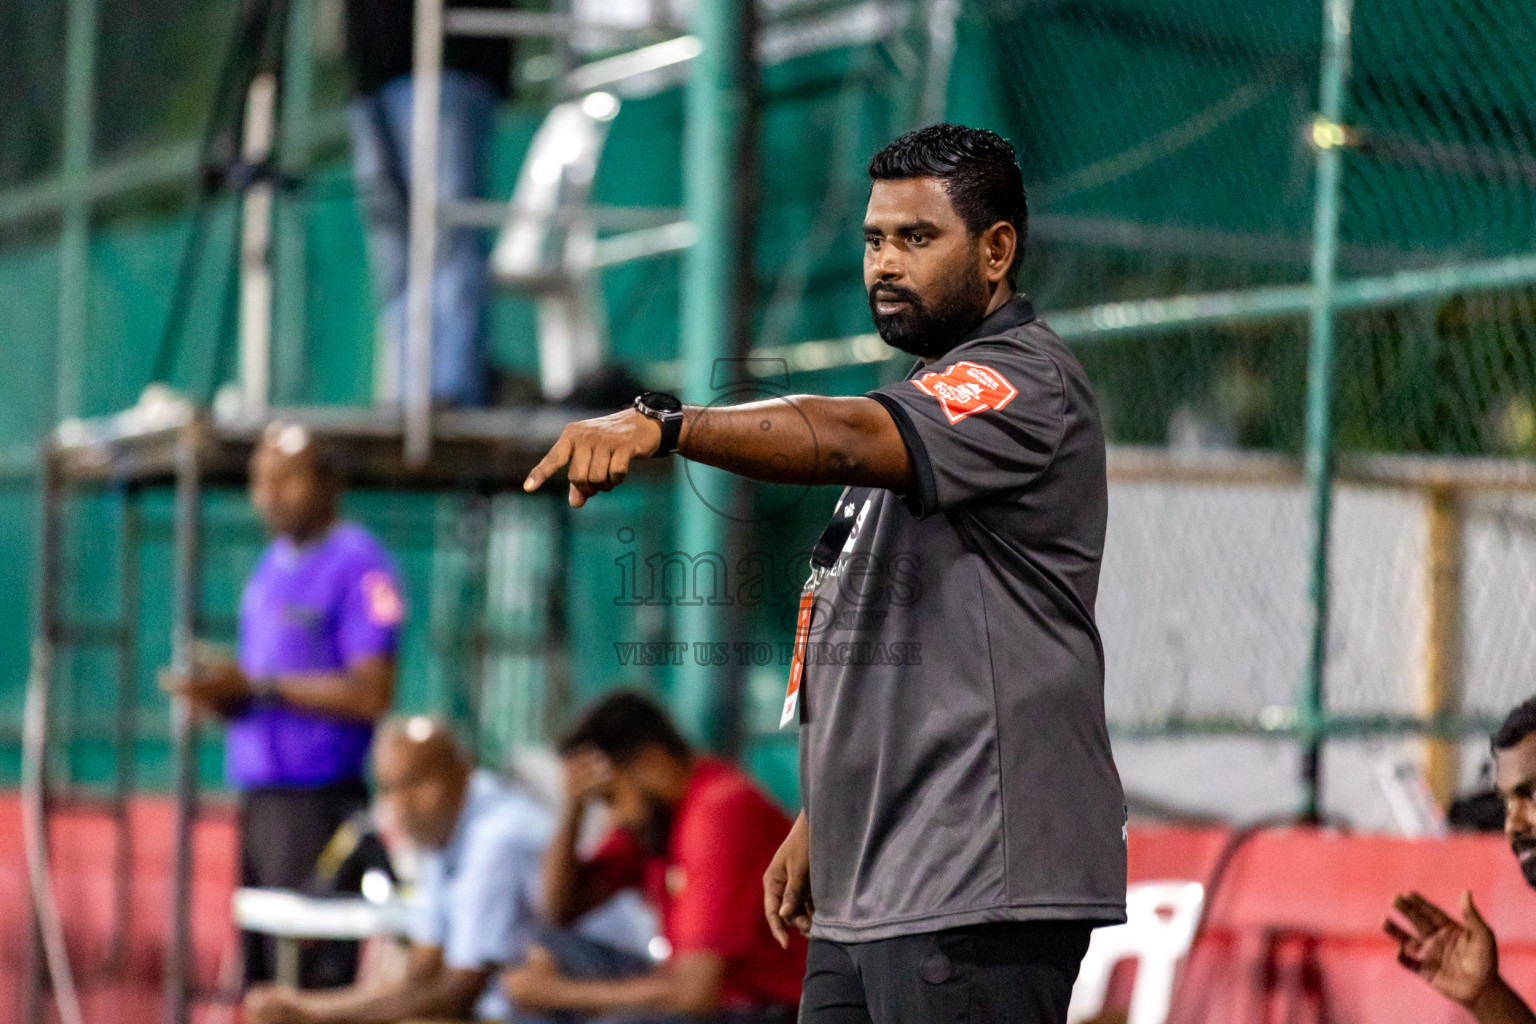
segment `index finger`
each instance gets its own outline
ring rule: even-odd
[[[785,876],[775,870],[775,865],[770,867],[764,878],[764,912],[773,937],[782,947],[787,948],[789,938],[786,924],[779,914],[779,910],[782,904],[782,896],[785,880]]]
[[[573,447],[568,438],[563,434],[560,438],[540,462],[533,468],[525,479],[523,489],[527,492],[537,490],[558,470],[568,463]]]
[[[776,908],[765,913],[767,921],[773,937],[782,948],[788,949],[790,935],[785,922],[778,914]]]

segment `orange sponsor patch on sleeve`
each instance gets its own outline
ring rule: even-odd
[[[984,411],[1002,409],[1016,396],[1017,390],[998,372],[990,367],[961,360],[940,373],[930,372],[911,381],[919,390],[937,400],[950,424],[956,424],[967,417]]]

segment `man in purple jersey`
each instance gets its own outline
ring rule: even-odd
[[[395,682],[397,641],[404,608],[392,560],[362,526],[337,520],[338,482],[313,436],[301,426],[274,422],[264,433],[251,460],[251,499],[258,514],[274,537],[243,589],[237,660],[199,643],[189,674],[162,673],[162,685],[203,711],[227,720],[226,776],[240,795],[241,881],[245,886],[299,888],[312,876],[319,855],[338,827],[369,800],[363,774],[376,720],[390,710]],[[355,969],[355,946],[349,945],[308,958],[300,973],[308,986],[348,984]],[[251,935],[245,942],[247,984],[271,979],[274,962],[271,941]]]

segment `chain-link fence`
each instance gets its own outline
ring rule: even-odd
[[[790,370],[831,369],[810,386],[855,394],[879,374],[880,345],[802,345],[869,330],[857,263],[863,155],[933,107],[938,70],[950,69],[948,117],[996,128],[1016,143],[1031,195],[1030,249],[1022,279],[1050,323],[1076,347],[1097,389],[1114,446],[1111,532],[1100,598],[1113,724],[1124,735],[1218,732],[1305,739],[1315,735],[1475,734],[1530,689],[1536,585],[1536,406],[1536,8],[1523,0],[1271,0],[965,0],[949,55],[942,51],[947,2],[781,0],[764,4],[764,51],[756,290],[760,347],[792,355]],[[185,202],[238,5],[224,0],[105,5],[83,33],[63,5],[0,5],[0,297],[12,318],[9,376],[29,383],[7,395],[0,436],[18,449],[12,478],[29,481],[30,444],[65,408],[98,414],[127,405],[164,360],[189,394],[212,393],[230,346],[222,316],[199,314],[171,360],[154,358],[188,220],[151,217]],[[286,50],[313,55],[285,88],[284,166],[296,177],[279,204],[304,213],[288,247],[307,306],[277,332],[303,341],[303,401],[360,402],[370,342],[361,252],[344,172],[344,78],[334,0],[304,0],[287,26]],[[544,642],[532,624],[549,602],[543,511],[499,506],[488,513],[493,540],[431,598],[498,625],[464,661],[488,681],[484,721],[517,721],[533,731],[480,736],[491,750],[530,738],[551,718]],[[656,139],[680,137],[682,107],[672,87],[625,105],[596,194],[610,205],[676,205],[678,162]],[[1318,324],[1332,326],[1331,430],[1313,434],[1312,454],[1336,450],[1341,483],[1333,507],[1325,687],[1310,686],[1314,492],[1304,471]],[[666,360],[675,328],[677,262],[618,269],[607,279],[614,356],[645,364]],[[626,553],[611,522],[593,572],[569,580],[568,615],[601,598],[610,616],[571,626],[575,683],[596,676],[579,639],[602,631],[651,638],[665,623],[616,617],[596,580]],[[560,54],[530,42],[519,59],[519,105],[502,121],[495,179],[508,188]],[[516,367],[531,328],[501,304],[492,311],[492,348]],[[231,279],[208,259],[191,308],[216,311]],[[795,58],[780,52],[813,29],[829,37]],[[777,685],[767,672],[749,682],[771,708]],[[13,637],[0,653],[24,665],[25,643]],[[17,497],[9,520],[22,536],[28,511]],[[1339,177],[1319,190],[1319,166],[1334,161]],[[56,359],[30,355],[57,334]]]
[[[1111,528],[1099,608],[1109,664],[1109,713],[1121,731],[1149,737],[1183,731],[1292,735],[1473,734],[1535,691],[1536,537],[1530,517],[1536,423],[1536,73],[1527,57],[1536,38],[1536,8],[1519,0],[1374,0],[1248,4],[1083,0],[1039,4],[976,0],[962,18],[962,55],[991,66],[1008,135],[1018,144],[1031,194],[1032,251],[1023,276],[1082,356],[1100,396],[1118,458],[1112,458]],[[1304,456],[1338,453],[1331,523],[1325,670],[1309,687],[1313,510]],[[1308,436],[1308,383],[1327,387],[1333,422]],[[1442,792],[1455,784],[1455,759],[1431,744],[1430,778]],[[1316,355],[1332,340],[1332,372]],[[1331,85],[1341,101],[1327,117]]]

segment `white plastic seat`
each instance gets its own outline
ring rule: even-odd
[[[1169,881],[1134,884],[1127,889],[1127,923],[1095,930],[1081,966],[1068,1009],[1068,1024],[1078,1024],[1102,1013],[1114,966],[1125,960],[1134,958],[1137,967],[1126,1024],[1165,1024],[1170,1011],[1177,968],[1190,949],[1203,907],[1204,889],[1198,882]]]

